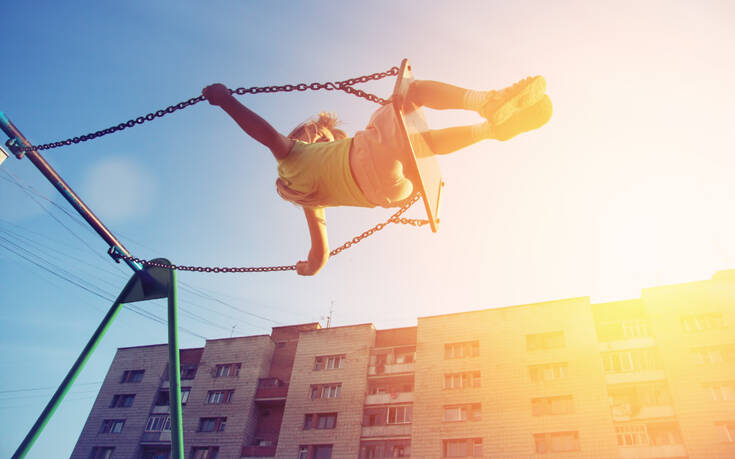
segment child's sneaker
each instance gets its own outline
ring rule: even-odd
[[[499,125],[507,120],[517,112],[533,105],[540,101],[544,94],[546,89],[546,82],[543,76],[536,76],[523,79],[513,85],[498,91],[489,91],[486,103],[480,110],[480,114],[484,117],[492,124]]]
[[[552,114],[552,104],[548,95],[544,95],[543,98],[534,105],[523,109],[514,114],[505,122],[495,126],[492,126],[491,137],[498,140],[504,141],[524,132],[539,128],[548,122]]]

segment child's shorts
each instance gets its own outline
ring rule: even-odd
[[[410,197],[413,191],[413,185],[410,180],[406,178],[404,171],[408,170],[411,159],[410,146],[408,145],[392,105],[388,103],[376,111],[372,116],[365,130],[357,132],[354,136],[350,152],[350,166],[356,182],[368,201],[376,205],[385,207],[400,206],[404,200]]]

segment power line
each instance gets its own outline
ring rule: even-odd
[[[57,389],[57,386],[48,386],[44,387],[30,388],[20,389],[0,390],[0,394],[9,393],[25,392],[45,390]],[[97,381],[93,382],[78,383],[76,381],[73,386],[95,385],[99,385],[103,383],[103,381]]]
[[[25,256],[7,245],[0,243],[1,246],[36,266],[51,274],[76,286],[92,294],[109,302],[113,302],[114,298],[95,291],[79,282],[60,274]],[[132,304],[125,304],[125,308],[130,310],[135,313],[164,325],[167,325],[167,321]],[[179,329],[196,337],[207,340],[207,338],[184,327],[179,326]],[[15,245],[15,244],[1,236],[0,239]],[[35,256],[42,259],[43,258],[36,255]],[[61,271],[66,271],[60,268]]]
[[[67,216],[90,232],[92,231],[80,217],[71,213],[57,204],[52,200],[42,194],[29,185],[24,186],[19,178],[7,171],[3,170],[12,180],[2,177],[6,180],[18,186],[21,190],[50,216],[67,230],[97,256],[104,260],[107,259],[94,249],[80,236],[62,222],[47,208],[32,196],[31,193],[47,201],[60,210]],[[238,312],[278,325],[284,324],[274,320],[248,311],[207,294],[204,290],[196,288],[185,283],[181,282],[179,283],[184,289],[188,288],[189,292],[208,300],[217,302]],[[208,321],[213,326],[224,329],[226,328]],[[58,250],[57,251],[66,257],[69,256]],[[219,311],[208,309],[212,312],[219,313]],[[234,318],[224,315],[232,320]],[[197,316],[193,313],[189,314],[193,316]],[[203,317],[198,316],[201,320]],[[231,330],[228,326],[227,330]]]

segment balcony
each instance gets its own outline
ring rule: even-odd
[[[619,422],[631,421],[661,418],[674,417],[674,410],[672,405],[644,406],[635,408],[629,404],[620,404],[612,406],[612,416],[614,421]]]
[[[619,448],[621,459],[631,459],[676,458],[687,457],[686,450],[683,445],[659,445],[657,446],[647,446],[625,447]]]
[[[241,453],[241,457],[254,458],[270,458],[275,456],[276,452],[276,446],[274,445],[272,446],[244,446]]]
[[[643,370],[627,372],[613,373],[609,373],[605,375],[606,384],[611,385],[611,384],[634,383],[652,381],[665,380],[665,374],[663,370],[657,369],[651,369],[649,370]]]
[[[361,435],[363,438],[368,437],[383,437],[406,436],[410,436],[412,424],[410,423],[405,423],[401,424],[376,425],[372,426],[362,426]]]
[[[259,402],[276,401],[285,401],[288,390],[288,384],[277,378],[260,378],[257,386],[255,397],[255,401]]]
[[[414,398],[414,392],[398,392],[396,393],[388,393],[368,394],[365,399],[365,405],[376,405],[396,403],[408,403],[413,402]]]
[[[142,444],[170,444],[172,436],[170,430],[165,430],[167,431],[145,432],[144,431],[140,441]]]
[[[381,365],[373,365],[368,367],[368,376],[375,376],[390,375],[404,373],[410,373],[415,371],[415,362],[409,362],[407,363],[397,363]]]
[[[601,342],[599,345],[600,352],[607,352],[631,349],[647,348],[654,347],[656,344],[655,340],[651,337],[636,337],[605,342]]]

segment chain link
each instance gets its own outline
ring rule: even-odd
[[[296,270],[296,265],[291,265],[260,267],[218,267],[178,265],[159,263],[117,253],[113,256],[118,259],[139,263],[145,266],[172,270],[201,272],[212,273],[240,273],[286,271]],[[330,252],[330,258],[360,242],[366,238],[383,229],[388,225],[392,223],[397,224],[406,224],[417,227],[423,226],[429,223],[428,220],[401,218],[401,215],[407,211],[422,195],[418,192],[394,214],[384,222],[379,223],[343,244]]]
[[[394,66],[387,71],[375,73],[341,81],[321,83],[316,82],[308,84],[304,83],[248,88],[241,87],[234,90],[230,90],[231,94],[243,95],[248,94],[270,93],[315,90],[340,90],[348,93],[382,105],[389,103],[390,101],[352,87],[354,84],[383,79],[385,77],[398,75],[399,68]],[[194,105],[206,99],[201,95],[179,103],[118,124],[105,129],[63,140],[39,145],[17,147],[18,152],[42,151],[87,141],[130,128]]]

